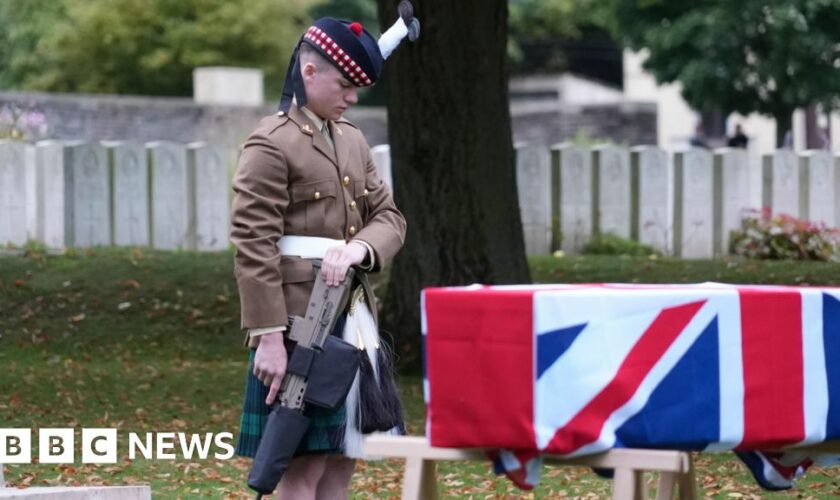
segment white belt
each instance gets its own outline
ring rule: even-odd
[[[285,235],[278,240],[277,245],[282,255],[297,256],[310,259],[323,259],[326,253],[329,248],[346,246],[346,242],[342,240],[319,237]]]

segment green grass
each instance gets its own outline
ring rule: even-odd
[[[0,427],[70,427],[76,429],[76,465],[6,465],[6,479],[14,485],[151,484],[156,498],[251,498],[244,481],[251,461],[239,458],[228,460],[128,460],[125,436],[130,432],[237,432],[247,355],[239,328],[238,299],[232,273],[232,254],[163,253],[144,250],[99,250],[58,257],[3,257],[0,265]],[[756,262],[737,260],[707,262],[597,256],[556,258],[539,256],[530,261],[535,282],[693,282],[710,280],[745,283],[840,284],[840,266],[822,263]],[[525,495],[506,480],[494,477],[486,463],[442,463],[439,471],[440,489],[446,498],[549,498],[563,496],[601,499],[609,495],[610,484],[583,468],[545,467],[539,488]],[[704,494],[718,498],[811,496],[824,499],[840,494],[840,485],[832,470],[811,470],[795,492],[767,496],[751,483],[742,466],[728,454],[701,454],[697,455],[698,479]],[[403,465],[397,461],[362,463],[353,479],[354,498],[398,498]],[[120,429],[120,460],[114,465],[81,465],[80,429],[84,427],[114,427]],[[421,380],[412,376],[399,379],[407,407],[409,432],[424,433]]]
[[[533,281],[540,283],[583,283],[590,282],[643,283],[691,283],[711,281],[742,284],[822,285],[827,286],[840,285],[840,264],[814,261],[762,261],[731,258],[716,260],[683,260],[671,258],[659,258],[593,255],[589,256],[570,256],[559,258],[551,256],[534,256],[529,259]]]

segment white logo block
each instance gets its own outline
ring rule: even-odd
[[[74,461],[74,429],[70,428],[43,428],[39,430],[39,463],[72,464]]]
[[[117,462],[117,429],[99,428],[82,428],[82,459],[83,463],[110,463],[112,464]]]
[[[16,428],[7,428],[5,429],[0,429],[0,463],[12,464],[25,463],[31,463],[31,433],[30,429]]]

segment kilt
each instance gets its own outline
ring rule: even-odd
[[[249,360],[244,402],[240,425],[240,432],[235,451],[238,455],[254,458],[271,408],[264,403],[268,393],[268,389],[253,373],[255,350],[251,350],[249,354]],[[344,435],[346,413],[343,405],[334,411],[329,411],[313,405],[307,405],[304,411],[305,415],[310,418],[310,425],[294,456],[310,454],[327,453],[337,454],[341,452]]]
[[[256,349],[251,349],[249,353],[249,360],[242,414],[240,422],[240,432],[235,450],[235,454],[253,458],[256,453],[271,407],[264,402],[270,390],[252,373]],[[338,454],[342,452],[345,431],[346,413],[344,404],[333,412],[313,405],[306,405],[303,414],[310,418],[310,424],[294,456],[313,454]],[[341,315],[331,335],[340,335],[343,329],[346,315]]]
[[[310,425],[295,453],[295,456],[318,454],[341,454],[356,458],[366,458],[361,450],[361,433],[357,430],[358,416],[348,424],[346,405],[342,405],[337,410],[331,411],[312,405],[305,405],[304,413],[310,420]],[[253,368],[256,350],[251,350],[249,356],[248,371],[239,433],[235,454],[253,458],[256,454],[271,408],[265,401],[269,390],[253,373]],[[340,316],[331,334],[342,337],[348,317],[346,313]],[[400,422],[397,426],[386,432],[400,435],[405,433],[404,423]],[[391,378],[391,385],[393,388],[393,375],[390,370],[383,369],[378,376]],[[380,354],[384,351],[377,350],[377,355],[386,356],[380,360],[390,358],[390,354]],[[287,352],[291,355],[292,344],[286,343]],[[357,394],[354,405],[359,404],[358,393],[351,390],[351,394]],[[397,394],[392,394],[396,399],[395,404],[401,406]],[[358,406],[353,406],[359,412]]]

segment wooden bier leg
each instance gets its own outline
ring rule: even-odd
[[[403,485],[402,500],[437,500],[436,463],[432,460],[425,460],[419,457],[408,457],[406,461]]]
[[[635,476],[632,469],[626,468],[614,468],[613,489],[613,500],[633,500],[633,496],[635,492]]]
[[[685,473],[679,474],[679,497],[684,500],[695,500],[696,496],[696,486],[695,471],[693,463],[693,458],[689,455],[688,469]]]
[[[674,498],[678,477],[678,473],[674,472],[662,472],[661,471],[657,489],[656,500],[670,500]]]
[[[616,468],[614,472],[613,487],[613,500],[645,500],[648,498],[646,486],[644,479],[644,471],[627,468]]]
[[[634,478],[634,500],[648,500],[648,492],[647,487],[644,476],[645,471],[641,470],[633,470]]]

